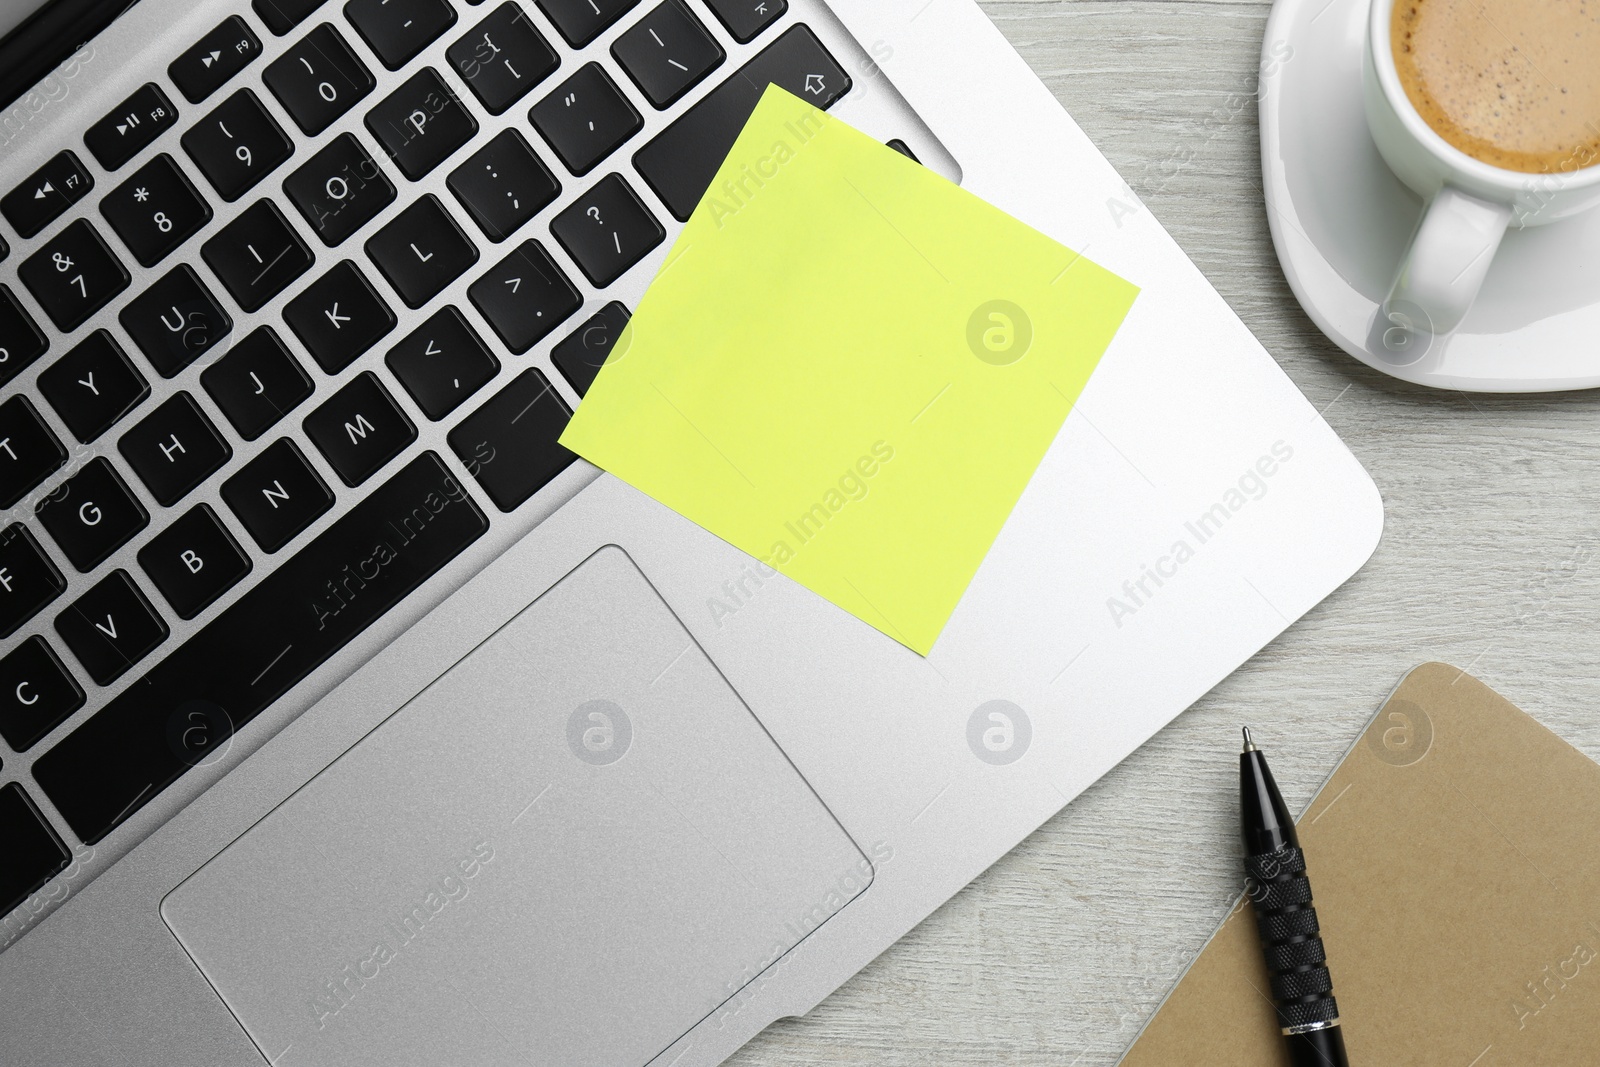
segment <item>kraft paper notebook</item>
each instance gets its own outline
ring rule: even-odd
[[[1353,1067],[1552,1067],[1600,1063],[1600,767],[1480,682],[1447,664],[1429,663],[1408,674],[1298,823]],[[1182,1066],[1282,1067],[1285,1063],[1252,914],[1242,899],[1123,1059],[1123,1067]]]

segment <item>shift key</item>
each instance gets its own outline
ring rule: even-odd
[[[190,769],[225,749],[230,737],[452,560],[489,528],[486,518],[434,452],[416,458],[220,614],[173,653],[33,763],[32,774],[79,838],[92,845]]]
[[[769,84],[774,84],[826,111],[851,88],[851,80],[806,25],[800,24],[789,29],[633,156],[638,170],[679,221],[686,221],[718,170]]]

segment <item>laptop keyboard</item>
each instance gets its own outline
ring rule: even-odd
[[[48,359],[27,388],[0,403],[0,620],[0,735],[15,752],[33,750],[32,780],[0,789],[0,916],[67,865],[69,843],[40,812],[35,785],[82,843],[95,844],[189,770],[224,752],[230,737],[488,532],[497,515],[521,508],[574,460],[556,442],[571,413],[540,367],[516,364],[544,341],[553,365],[581,397],[627,319],[627,307],[604,291],[669,237],[665,215],[684,220],[769,81],[827,108],[851,87],[848,76],[804,23],[784,25],[785,0],[542,0],[512,0],[481,9],[440,0],[257,0],[192,42],[175,41],[166,84],[148,82],[0,199],[0,212],[21,240],[45,236],[15,267],[19,292],[0,284],[0,385]],[[394,302],[424,310],[462,278],[486,333],[448,302],[399,337]],[[469,492],[418,429],[443,421],[443,439],[483,496]],[[75,331],[108,306],[125,333]],[[287,293],[279,322],[240,322]],[[439,196],[412,185],[448,166]],[[574,55],[626,19],[609,48]],[[647,114],[674,120],[641,145]],[[452,34],[440,68],[418,58]],[[398,88],[378,94],[377,68],[399,73]],[[233,81],[262,60],[259,90]],[[69,732],[56,728],[94,702],[102,705]],[[355,132],[323,133],[358,108]],[[315,271],[319,247],[335,250],[332,267]],[[384,359],[346,369],[380,344]],[[492,121],[516,107],[526,121]]]

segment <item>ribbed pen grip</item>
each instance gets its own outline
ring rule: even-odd
[[[1287,847],[1272,853],[1245,857],[1245,870],[1251,881],[1248,894],[1253,904],[1281,1027],[1285,1029],[1338,1019],[1338,1012],[1312,898],[1303,853],[1297,847]]]

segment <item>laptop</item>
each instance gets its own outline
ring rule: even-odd
[[[28,80],[0,118],[0,944],[0,1063],[21,1065],[716,1064],[777,1018],[803,1014],[1357,570],[1379,540],[1382,503],[1364,470],[970,0],[146,0],[101,4],[58,0],[14,29],[0,67]],[[1141,294],[935,646],[924,659],[558,446],[556,439],[758,96],[770,82],[802,96],[1135,282]]]

